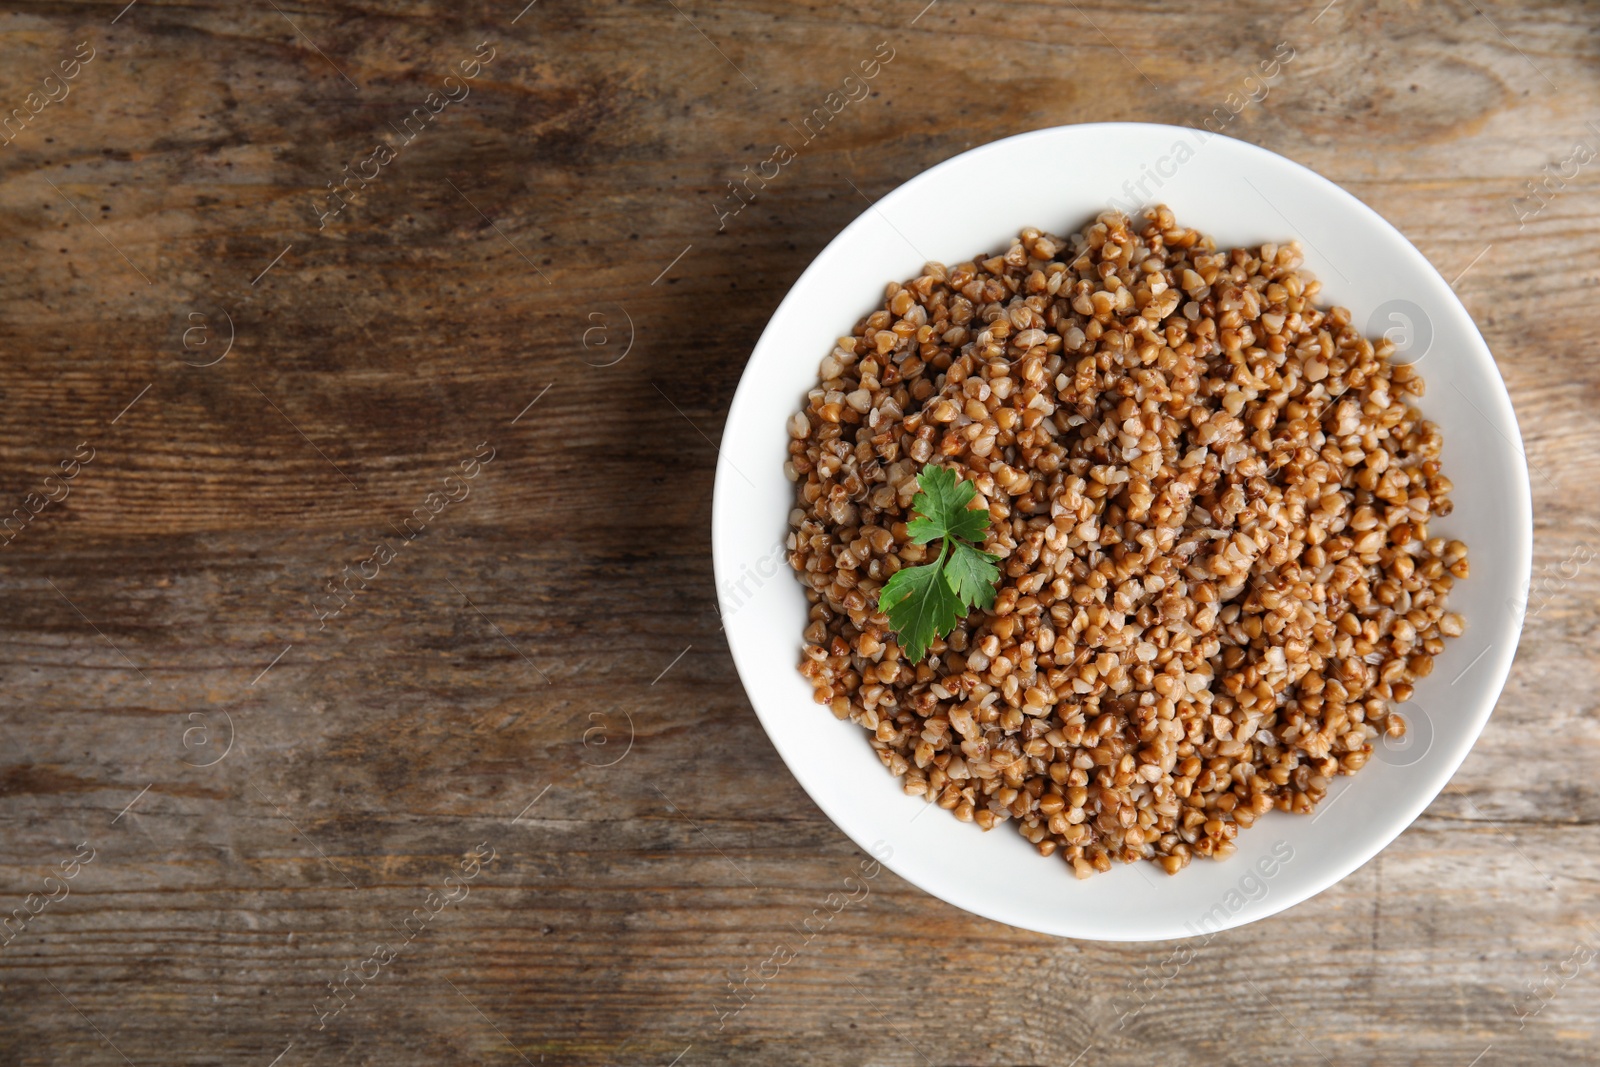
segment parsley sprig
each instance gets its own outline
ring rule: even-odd
[[[923,659],[935,638],[948,634],[974,607],[988,609],[995,601],[999,557],[979,550],[990,523],[987,511],[967,507],[977,493],[971,482],[962,482],[952,470],[929,464],[916,479],[920,491],[913,498],[913,518],[906,525],[911,540],[921,545],[942,538],[939,556],[933,563],[898,570],[880,590],[879,603],[913,662]]]

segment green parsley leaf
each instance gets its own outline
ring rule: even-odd
[[[880,592],[879,603],[913,660],[921,660],[936,637],[949,632],[965,613],[962,601],[956,595],[943,573],[941,560],[932,564],[905,568],[893,574]]]
[[[953,470],[929,465],[918,477],[919,492],[913,500],[914,517],[908,524],[908,532],[914,541],[925,544],[937,538],[956,538],[976,542],[983,540],[989,521],[987,512],[967,507],[977,493],[971,482],[960,482]]]
[[[963,543],[956,542],[944,567],[945,577],[953,592],[965,603],[984,609],[990,608],[994,602],[1000,573],[997,565],[1000,557],[987,553]]]
[[[948,634],[971,609],[992,607],[1000,574],[997,564],[1000,558],[976,547],[985,537],[990,519],[986,510],[968,508],[977,491],[970,482],[961,482],[954,470],[930,465],[918,477],[919,491],[913,499],[913,516],[906,525],[911,540],[922,545],[942,538],[939,556],[933,563],[903,569],[895,573],[879,592],[879,607],[891,623],[913,661],[923,659],[935,638]]]

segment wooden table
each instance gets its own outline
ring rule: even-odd
[[[1600,148],[1593,9],[1548,3],[1108,4],[656,2],[206,3],[15,3],[0,18],[0,280],[0,488],[29,518],[6,527],[0,744],[0,910],[29,916],[0,954],[0,1065],[608,1064],[1538,1064],[1597,1059],[1600,993],[1590,917],[1600,868],[1597,569],[1600,445],[1593,173],[1573,147]],[[863,859],[791,780],[751,713],[718,629],[707,525],[719,427],[751,345],[789,284],[867,200],[969,146],[1029,128],[1107,118],[1202,124],[1234,134],[1302,161],[1352,190],[1401,228],[1459,289],[1493,347],[1518,409],[1535,478],[1537,603],[1498,713],[1445,794],[1391,848],[1339,886],[1273,919],[1219,936],[1178,967],[1178,945],[1079,944],[1016,931],[957,911],[886,873],[779,969],[762,963]],[[746,207],[729,193],[881,47],[893,58]],[[1283,42],[1293,51],[1261,98],[1255,80]]]

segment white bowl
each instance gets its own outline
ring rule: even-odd
[[[1274,914],[1322,891],[1361,866],[1406,828],[1442,789],[1477,739],[1504,684],[1518,640],[1531,555],[1531,497],[1515,414],[1489,350],[1449,284],[1399,232],[1356,198],[1308,169],[1254,145],[1184,127],[1116,123],[1058,127],[1006,138],[946,160],[880,199],[836,237],[794,284],[754,349],[732,404],[721,443],[713,512],[713,557],[729,647],[753,706],[790,771],[834,824],[902,877],[957,907],[1021,928],[1085,939],[1135,941],[1211,934]],[[1443,468],[1455,483],[1453,515],[1430,524],[1430,532],[1466,540],[1473,572],[1453,589],[1450,604],[1468,620],[1466,634],[1448,644],[1404,711],[1410,727],[1404,747],[1381,748],[1357,775],[1338,779],[1313,815],[1270,814],[1239,834],[1237,855],[1223,862],[1198,860],[1173,877],[1144,862],[1079,881],[1060,858],[1041,858],[1009,823],[986,833],[903,793],[854,723],[835,720],[798,672],[807,602],[782,550],[794,489],[784,476],[787,419],[817,380],[818,363],[860,318],[879,305],[885,283],[914,277],[928,259],[952,264],[1003,248],[1026,225],[1068,235],[1111,205],[1128,211],[1156,201],[1170,205],[1180,222],[1213,236],[1220,248],[1299,238],[1308,267],[1325,284],[1319,303],[1345,305],[1370,336],[1388,332],[1428,381],[1421,409],[1444,432]]]

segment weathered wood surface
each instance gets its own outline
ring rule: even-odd
[[[0,15],[0,112],[28,116],[0,156],[0,513],[22,505],[81,444],[94,456],[0,554],[0,909],[43,907],[0,953],[0,1065],[605,1064],[1536,1064],[1600,1059],[1600,979],[1588,930],[1600,874],[1598,581],[1592,564],[1600,452],[1595,176],[1586,166],[1520,224],[1525,183],[1600,141],[1594,8],[1542,1],[1107,4],[664,2],[211,4],[15,3]],[[718,428],[750,346],[792,279],[869,198],[968,146],[1029,128],[1098,118],[1201,123],[1283,41],[1296,57],[1226,130],[1307,163],[1371,202],[1459,284],[1509,382],[1535,471],[1536,575],[1548,580],[1496,716],[1444,796],[1382,856],[1334,889],[1273,919],[1216,937],[1186,967],[1167,962],[1177,946],[1071,943],[1014,931],[951,909],[885,872],[734,1015],[729,990],[853,873],[862,857],[792,782],[750,713],[717,626],[706,533]],[[883,41],[895,50],[871,88],[719,234],[715,204]],[[322,229],[314,207],[485,41],[493,59]],[[338,615],[319,622],[309,599],[374,553],[464,462],[494,452],[473,479]],[[82,41],[94,50],[63,98],[30,115],[26,100]],[[431,892],[457,894],[463,859],[482,842],[497,854],[430,923],[404,925]],[[375,975],[322,1031],[316,1013],[346,966]],[[83,841],[94,858],[59,880]]]

